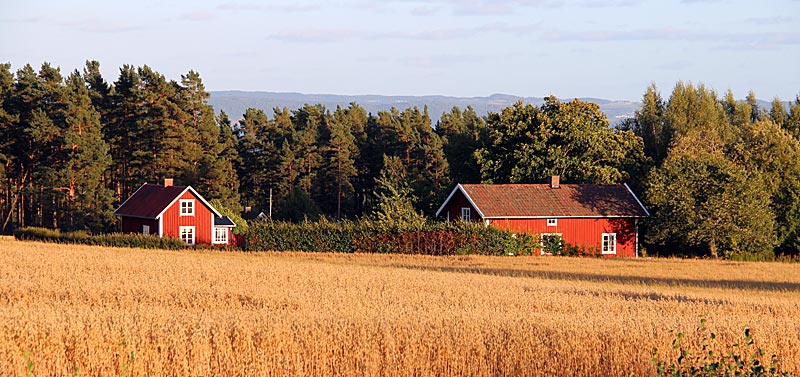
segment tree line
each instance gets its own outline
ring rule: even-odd
[[[222,111],[215,113],[199,74],[191,70],[176,82],[148,67],[122,66],[115,82],[108,83],[100,74],[98,61],[87,61],[86,66],[63,77],[58,69],[46,63],[36,72],[29,64],[12,73],[10,64],[0,64],[0,217],[4,233],[25,225],[105,233],[116,228],[112,210],[144,183],[172,178],[235,211],[265,212],[277,220],[355,219],[370,216],[378,220],[400,216],[431,217],[456,183],[541,183],[550,175],[560,175],[565,183],[630,183],[654,215],[647,224],[645,243],[657,248],[687,254],[798,252],[800,227],[800,97],[787,106],[776,97],[770,109],[760,109],[752,91],[745,101],[736,101],[729,91],[721,98],[707,87],[678,83],[666,101],[654,85],[645,92],[641,110],[614,128],[596,104],[575,100],[563,103],[551,95],[539,106],[519,102],[497,113],[479,115],[471,108],[454,107],[433,125],[426,108],[391,109],[372,114],[356,103],[334,109],[308,104],[300,108],[249,109],[234,120]]]

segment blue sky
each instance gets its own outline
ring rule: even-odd
[[[776,96],[788,101],[800,93],[800,1],[683,0],[679,1],[614,0],[398,0],[376,1],[360,0],[279,2],[238,0],[158,1],[68,1],[26,0],[5,2],[0,19],[0,62],[10,62],[15,70],[28,62],[38,68],[44,60],[62,68],[62,74],[84,66],[85,59],[99,60],[107,82],[115,81],[121,64],[148,65],[174,80],[192,68],[200,73],[208,90],[254,90],[341,94],[485,96],[498,92],[522,96],[595,97],[638,101],[651,81],[656,83],[666,97],[678,80],[704,83],[722,93],[730,88],[739,99],[754,89],[758,98],[770,100]]]

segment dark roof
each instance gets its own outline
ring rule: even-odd
[[[587,184],[561,184],[559,188],[552,188],[547,184],[463,184],[456,187],[448,200],[460,189],[483,218],[499,218],[516,217],[520,218],[543,217],[645,217],[649,214],[626,184],[605,185]]]
[[[226,216],[222,216],[222,217],[215,216],[214,221],[214,225],[217,226],[228,226],[235,227],[236,225],[230,218]]]
[[[150,184],[144,184],[115,211],[115,215],[154,219],[158,217],[165,209],[187,190],[191,191],[195,196],[215,214],[220,214],[212,207],[190,186],[171,186],[165,187],[160,185]]]

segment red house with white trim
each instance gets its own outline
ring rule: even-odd
[[[190,186],[173,186],[173,179],[165,179],[164,185],[144,184],[113,213],[121,218],[121,232],[127,233],[156,234],[161,237],[168,236],[182,239],[188,245],[202,244],[225,245],[231,244],[232,236],[232,229],[236,226],[230,218],[223,216]]]
[[[595,184],[560,184],[558,176],[553,176],[548,184],[458,184],[435,214],[451,220],[478,221],[514,232],[543,235],[559,235],[566,243],[591,250],[597,250],[605,256],[638,257],[638,220],[649,216],[649,212],[626,184],[599,185]]]

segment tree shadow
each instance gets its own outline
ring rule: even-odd
[[[627,216],[625,217],[607,217],[612,232],[616,233],[617,241],[624,244],[632,242],[635,235],[635,217],[643,217],[647,215],[639,203],[624,185],[587,185],[575,185],[570,195],[572,200],[578,203],[584,208],[588,209],[593,213],[605,216]]]
[[[599,297],[617,297],[632,301],[656,301],[665,302],[694,303],[708,305],[722,305],[731,303],[729,300],[691,297],[680,294],[665,294],[654,292],[633,292],[629,291],[615,292],[610,292],[572,289],[564,292],[575,295]]]
[[[657,285],[679,287],[715,288],[755,290],[785,292],[800,292],[800,283],[726,279],[701,279],[673,278],[642,276],[624,276],[608,274],[598,274],[556,271],[537,271],[513,269],[509,268],[475,267],[426,266],[395,264],[390,267],[416,270],[465,273],[513,277],[524,277],[554,280],[572,280],[592,282],[603,282],[625,284],[648,285]]]

